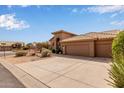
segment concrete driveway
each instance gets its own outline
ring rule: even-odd
[[[54,57],[43,59],[39,61],[30,62],[18,64],[14,64],[22,70],[29,74],[36,79],[50,87],[57,88],[88,88],[92,87],[96,88],[103,87],[101,88],[110,87],[105,80],[106,79],[108,79],[108,73],[107,68],[108,70],[109,66],[108,62],[110,62],[110,59],[104,58],[91,58],[83,57],[65,56],[54,56]]]

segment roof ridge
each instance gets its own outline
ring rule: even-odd
[[[69,32],[65,30],[59,30],[51,33],[53,34],[62,32],[74,35],[78,35],[77,34],[70,32]]]

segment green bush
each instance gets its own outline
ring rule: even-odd
[[[29,48],[28,46],[25,46],[21,49],[26,50],[30,49]]]
[[[41,57],[49,57],[53,54],[52,53],[49,49],[43,48],[42,47]]]
[[[25,51],[17,51],[15,55],[16,55],[16,57],[26,56],[27,52]]]
[[[52,49],[52,53],[55,53],[57,51],[54,49]]]
[[[120,32],[117,36],[117,38],[115,38],[112,45],[112,49],[113,57],[114,61],[118,61],[119,60],[124,59],[124,31]]]
[[[109,80],[110,83],[113,87],[124,88],[124,31],[123,31],[121,32],[120,32],[114,40],[112,46],[113,61],[111,67],[111,69],[109,71],[110,79],[112,80]]]

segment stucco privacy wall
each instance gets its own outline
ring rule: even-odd
[[[94,41],[78,41],[74,42],[62,43],[63,51],[64,54],[74,55],[85,56],[89,56],[94,57]]]
[[[10,46],[3,46],[5,47],[1,46],[0,47],[0,51],[5,51],[3,50],[7,51],[11,51],[12,49],[12,47]]]

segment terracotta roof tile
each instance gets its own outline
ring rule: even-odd
[[[64,42],[68,41],[66,42],[71,41],[78,41],[83,40],[81,41],[86,40],[92,40],[93,38],[89,36],[81,35],[77,35],[79,36],[76,36],[62,40],[62,42]]]
[[[115,37],[116,37],[116,35],[121,31],[119,30],[108,30],[110,31],[97,32],[93,32],[87,33],[83,35],[80,35],[76,36],[66,39],[65,39],[60,42],[65,42],[78,41],[92,40],[100,39],[98,40],[103,39],[111,39]]]

